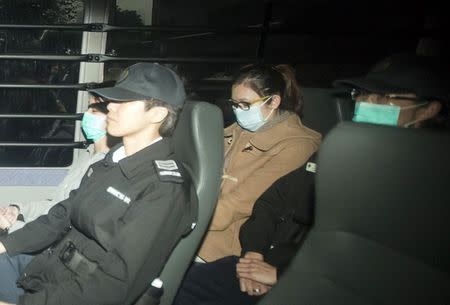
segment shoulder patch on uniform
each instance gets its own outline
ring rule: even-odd
[[[177,163],[173,160],[154,160],[154,162],[157,168],[163,170],[177,170],[178,168]]]
[[[155,167],[155,171],[156,171],[160,180],[165,182],[169,182],[182,183],[184,180],[177,164],[175,160],[154,160],[153,162]]]

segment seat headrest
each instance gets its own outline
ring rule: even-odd
[[[196,186],[203,185],[205,177],[204,172],[206,171],[208,164],[223,164],[223,154],[217,154],[216,149],[223,146],[223,137],[218,136],[218,129],[222,135],[223,123],[217,113],[219,111],[216,106],[205,102],[197,102],[189,101],[185,103],[172,138],[174,150],[178,160],[182,161],[184,165],[191,175],[193,181]]]
[[[324,88],[303,88],[303,97],[304,103],[302,121],[304,125],[319,132],[324,136],[339,122],[341,121],[339,105],[335,95],[339,90]]]

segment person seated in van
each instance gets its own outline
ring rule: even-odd
[[[400,53],[387,57],[376,64],[365,76],[358,78],[337,80],[332,83],[334,87],[347,89],[355,103],[353,121],[358,122],[404,127],[423,128],[449,128],[448,104],[449,100],[449,85],[448,66],[445,66],[446,61],[441,61],[436,58],[404,53]]]
[[[302,96],[293,68],[287,65],[268,65],[252,64],[244,67],[238,72],[232,83],[230,104],[236,117],[237,122],[224,129],[224,172],[218,202],[211,223],[199,252],[197,260],[209,262],[231,255],[240,255],[241,247],[239,240],[239,231],[241,226],[250,216],[254,203],[261,194],[280,177],[303,165],[318,148],[321,140],[321,135],[303,125],[300,118],[303,103]]]
[[[4,278],[1,264],[0,304],[47,304],[123,304],[130,291],[144,290],[148,281],[136,281],[143,274],[150,279],[157,278],[169,254],[182,235],[190,231],[191,225],[195,220],[195,196],[191,194],[192,183],[181,164],[175,160],[170,137],[185,99],[184,85],[173,71],[158,64],[138,63],[127,68],[113,87],[89,90],[99,99],[108,102],[107,129],[108,134],[122,138],[123,143],[114,146],[102,160],[90,166],[78,189],[72,192],[68,198],[51,208],[48,213],[5,237],[0,238],[0,254],[12,256],[22,253],[38,253],[23,270],[17,270],[18,278]],[[18,283],[22,290],[20,294],[8,295],[7,286],[2,283]]]
[[[94,142],[86,150],[82,150],[77,162],[77,166],[71,168],[66,176],[51,196],[49,200],[25,202],[12,204],[4,208],[0,208],[0,225],[1,235],[10,233],[19,229],[27,223],[32,221],[42,215],[47,214],[49,209],[59,202],[68,198],[71,191],[79,187],[83,176],[91,164],[103,159],[109,149],[109,145],[108,141],[112,139],[106,135],[106,115],[107,111],[105,103],[98,103],[91,99],[89,107],[83,116],[81,127],[87,139]],[[18,270],[27,265],[34,255],[20,254],[12,257],[5,255],[0,255],[0,264],[9,268],[1,270],[3,279],[16,275]],[[12,294],[14,290],[20,293],[20,289],[13,283],[8,289]],[[5,284],[0,279],[0,284],[5,289]]]
[[[49,209],[57,203],[68,198],[71,191],[79,187],[83,176],[91,164],[103,159],[109,149],[110,142],[115,140],[107,136],[106,131],[106,117],[107,113],[106,104],[96,102],[95,99],[90,99],[88,109],[84,114],[81,123],[81,127],[87,139],[93,142],[87,149],[81,151],[77,160],[77,166],[73,166],[69,171],[64,179],[50,196],[48,200],[24,202],[15,202],[6,207],[0,208],[0,231],[4,234],[14,231],[24,226],[27,222],[31,222],[40,216],[47,213]]]
[[[222,304],[233,305],[246,305],[255,304],[277,281],[295,254],[312,223],[314,193],[313,188],[315,165],[314,161],[315,153],[305,165],[280,178],[267,190],[256,201],[250,218],[240,227],[240,241],[242,246],[241,257],[235,256],[228,256],[210,263],[194,263],[187,273],[174,301],[173,305],[190,305],[199,304],[218,305]]]

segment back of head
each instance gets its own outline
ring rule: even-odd
[[[299,85],[295,77],[295,71],[290,65],[281,65],[251,64],[241,68],[235,76],[232,82],[233,86],[238,85],[243,85],[249,87],[260,96],[279,95],[281,98],[281,103],[278,108],[296,113],[301,117],[303,106],[303,99]]]

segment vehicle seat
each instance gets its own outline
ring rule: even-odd
[[[278,283],[258,305],[288,304],[297,305],[406,304],[450,304],[450,232],[448,219],[450,214],[450,135],[437,132],[370,125],[345,122],[333,129],[326,138],[319,153],[316,180],[316,196],[315,223],[288,269]]]
[[[335,95],[338,91],[336,89],[320,88],[302,88],[303,92],[304,105],[302,121],[304,125],[319,132],[324,136],[338,123],[344,120],[341,109],[342,104],[336,99]]]
[[[160,305],[171,305],[185,272],[193,260],[202,239],[210,222],[218,197],[222,173],[223,161],[223,123],[221,110],[217,106],[204,102],[186,102],[173,135],[174,150],[178,160],[182,161],[184,166],[190,174],[196,190],[198,201],[198,219],[193,230],[179,242],[171,254],[159,278],[163,283],[163,293],[160,301]],[[153,304],[148,295],[154,292],[151,288],[134,304]],[[153,279],[149,279],[149,285]]]

